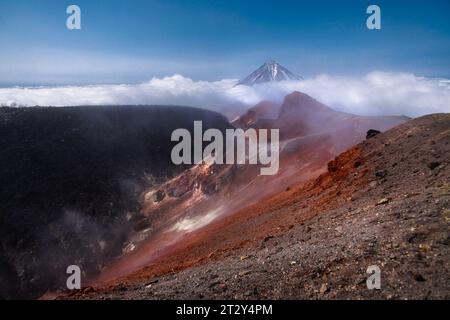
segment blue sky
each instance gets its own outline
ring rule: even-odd
[[[178,73],[196,80],[219,80],[225,78],[242,78],[267,60],[275,59],[293,71],[305,77],[310,77],[323,73],[338,75],[361,75],[374,70],[403,71],[429,77],[450,77],[450,0],[406,1],[400,0],[380,1],[350,0],[338,1],[200,0],[196,1],[180,0],[88,0],[57,1],[43,0],[0,0],[0,86],[45,84],[128,83],[136,83],[156,77],[168,76]],[[380,5],[382,14],[382,31],[371,31],[366,28],[366,7],[371,4]],[[66,28],[66,7],[71,4],[80,5],[82,14],[82,30],[71,31]]]

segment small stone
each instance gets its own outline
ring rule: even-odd
[[[440,164],[440,162],[434,161],[429,163],[428,163],[427,167],[428,165],[429,169],[433,170],[439,166]]]
[[[378,201],[377,205],[381,205],[389,203],[389,199],[388,198],[384,198],[382,199],[379,201]]]
[[[159,279],[154,279],[146,283],[146,287],[151,287],[151,285],[159,282]]]
[[[416,280],[418,282],[422,282],[426,281],[424,277],[420,274],[415,274],[414,276],[414,280]]]
[[[368,130],[366,135],[366,139],[369,139],[374,137],[381,133],[379,130],[371,129],[369,130]]]
[[[388,172],[386,171],[388,170],[380,170],[376,172],[375,175],[376,177],[381,178],[382,178],[386,177]]]
[[[157,203],[157,202],[161,202],[166,196],[165,192],[162,190],[158,190],[153,192],[148,192],[145,196],[145,201],[149,201]]]
[[[322,294],[326,293],[328,290],[327,284],[325,283],[321,285],[319,292]]]
[[[425,244],[419,244],[419,249],[423,251],[430,251],[431,249],[431,247],[429,245]]]

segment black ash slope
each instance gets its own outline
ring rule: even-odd
[[[65,271],[67,266],[73,264],[79,265],[87,277],[95,273],[106,260],[120,253],[121,245],[132,220],[139,218],[139,195],[142,189],[161,179],[170,177],[184,169],[171,164],[170,153],[173,145],[170,141],[171,132],[177,128],[193,129],[193,120],[202,120],[204,129],[211,127],[223,129],[231,126],[224,117],[216,113],[200,109],[172,106],[153,106],[129,107],[107,106],[103,107],[25,108],[0,108],[0,298],[33,298],[43,294],[46,290],[64,286],[66,277]]]

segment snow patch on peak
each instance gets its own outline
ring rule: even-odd
[[[251,86],[260,83],[275,81],[296,80],[302,80],[303,78],[293,73],[274,60],[262,64],[263,65],[243,80],[236,85],[244,85]]]

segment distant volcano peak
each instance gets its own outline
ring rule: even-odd
[[[271,61],[266,62],[256,70],[244,79],[240,81],[237,85],[244,85],[251,86],[260,83],[275,81],[294,80],[299,80],[303,79],[303,78],[295,74],[274,60],[269,60]]]

